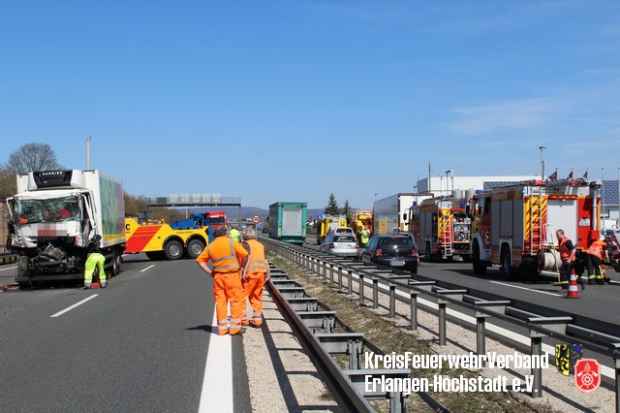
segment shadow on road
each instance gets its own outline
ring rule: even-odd
[[[216,335],[218,335],[217,327],[210,325],[197,325],[197,326],[186,328],[187,331],[201,331],[209,333]]]

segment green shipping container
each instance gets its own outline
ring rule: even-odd
[[[268,221],[269,229],[269,233],[272,238],[291,243],[298,244],[303,244],[306,237],[307,203],[303,202],[277,202],[269,206],[269,216]]]

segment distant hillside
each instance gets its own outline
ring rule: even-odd
[[[260,208],[254,207],[243,207],[239,208],[235,207],[221,207],[219,208],[198,208],[190,210],[193,213],[197,213],[215,210],[221,211],[222,209],[226,214],[227,216],[234,220],[238,218],[243,219],[256,216],[257,215],[264,218],[268,215],[268,211]]]

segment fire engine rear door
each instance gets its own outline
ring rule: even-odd
[[[563,229],[566,235],[572,240],[574,244],[577,242],[577,200],[549,200],[547,208],[547,222],[546,239],[547,243],[557,244],[557,238],[555,234],[556,230]]]

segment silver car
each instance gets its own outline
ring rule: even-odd
[[[358,256],[358,249],[355,235],[352,231],[348,232],[340,233],[341,231],[336,230],[328,233],[320,247],[321,250],[332,253],[339,256],[356,257]]]

